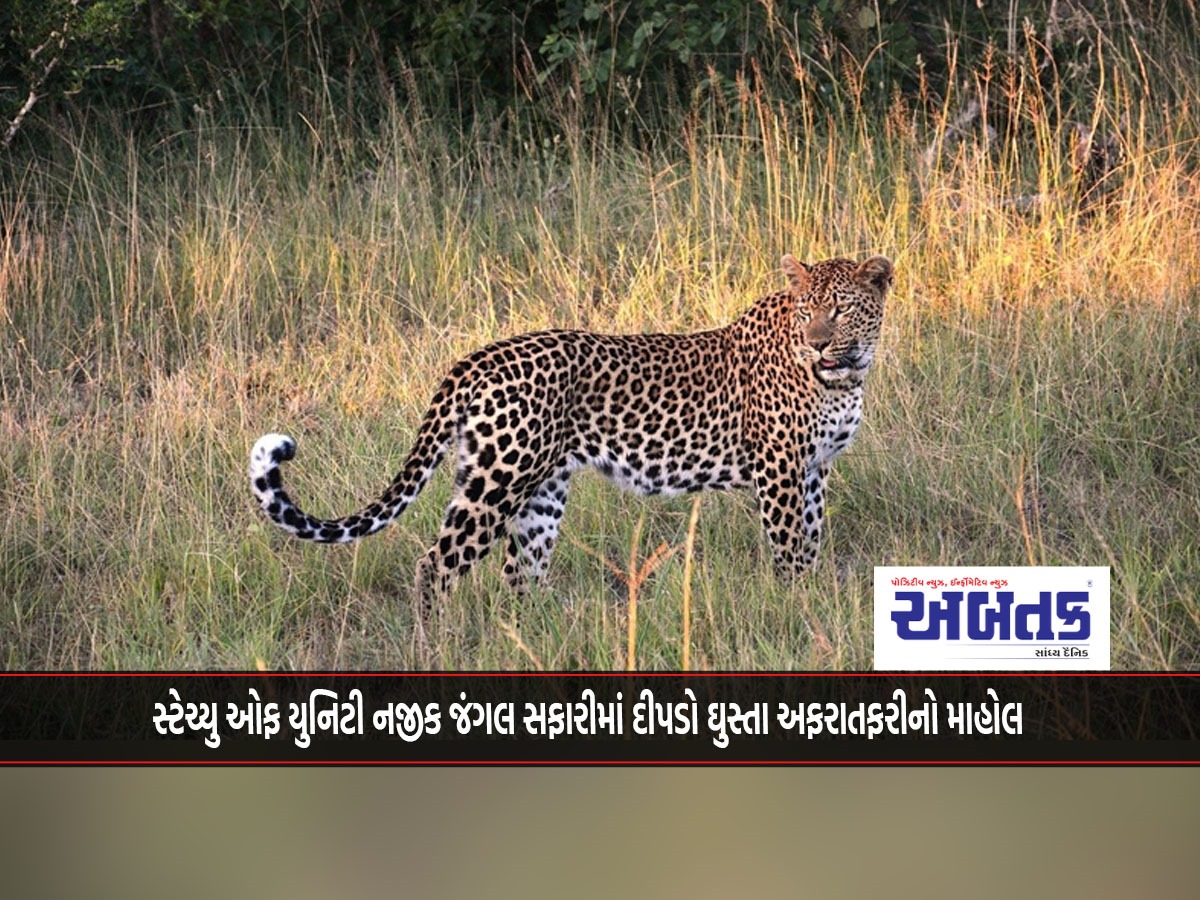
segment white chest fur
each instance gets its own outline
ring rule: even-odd
[[[843,389],[827,389],[822,392],[813,444],[815,465],[829,465],[851,442],[862,417],[863,393],[861,386]]]

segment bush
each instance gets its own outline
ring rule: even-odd
[[[1021,0],[1014,4],[961,4],[941,0],[717,0],[705,4],[688,0],[530,0],[516,5],[498,0],[357,0],[14,0],[0,8],[0,112],[9,143],[32,112],[99,103],[123,112],[188,113],[196,107],[244,114],[235,98],[252,98],[259,113],[265,97],[290,115],[332,106],[377,115],[401,81],[429,91],[470,117],[480,105],[530,107],[564,93],[589,97],[603,115],[649,115],[703,85],[732,94],[738,83],[763,82],[784,90],[799,76],[833,97],[851,81],[866,101],[887,105],[896,90],[946,92],[957,62],[959,72],[988,55],[1017,57],[1033,35],[1042,45],[1040,64],[1047,73],[1061,68],[1072,91],[1090,93],[1101,80],[1100,49],[1144,44],[1156,35],[1195,32],[1195,14],[1188,8],[1131,0],[1112,13],[1091,0]]]

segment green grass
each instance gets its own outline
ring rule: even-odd
[[[487,122],[457,133],[412,102],[378,122],[329,126],[263,121],[222,129],[201,115],[189,130],[152,145],[122,138],[101,118],[62,135],[37,160],[13,164],[0,201],[0,473],[0,664],[8,668],[402,668],[414,665],[410,593],[415,563],[436,533],[450,484],[443,472],[399,524],[360,545],[337,549],[288,541],[257,514],[244,477],[248,449],[259,433],[283,429],[300,439],[298,458],[285,471],[294,495],[313,514],[343,515],[373,497],[399,466],[427,400],[454,360],[491,339],[541,327],[686,331],[722,324],[782,280],[777,261],[788,250],[805,259],[885,252],[899,272],[857,442],[834,469],[827,543],[816,571],[791,588],[774,580],[751,496],[704,496],[692,580],[691,664],[695,668],[870,668],[872,566],[880,564],[1108,564],[1113,570],[1114,668],[1194,668],[1200,651],[1200,332],[1200,180],[1192,166],[1197,76],[1176,71],[1166,100],[1120,81],[1119,68],[1092,107],[1075,113],[1108,128],[1127,115],[1126,156],[1107,206],[1085,216],[1074,201],[1066,118],[1014,91],[1011,132],[989,143],[980,128],[930,154],[965,98],[929,108],[898,103],[884,116],[850,108],[829,116],[801,86],[787,99],[751,94],[680,114],[680,129],[648,150],[612,133],[597,139],[567,110],[556,129]],[[626,594],[596,554],[625,568],[638,519],[643,552],[684,543],[691,500],[643,500],[579,474],[546,589],[519,603],[504,589],[497,558],[485,560],[440,612],[433,662],[447,668],[618,668],[626,666]],[[680,666],[684,555],[679,551],[641,587],[636,662],[642,669]]]

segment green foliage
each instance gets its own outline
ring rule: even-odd
[[[33,92],[44,115],[70,97],[75,105],[96,104],[145,116],[151,110],[172,114],[165,130],[175,131],[196,106],[238,120],[267,101],[280,111],[308,116],[331,99],[339,108],[381,116],[391,95],[418,85],[432,99],[448,98],[464,117],[500,106],[532,108],[580,93],[603,115],[646,114],[648,122],[661,121],[654,113],[701,87],[732,96],[743,86],[768,85],[783,96],[799,79],[834,101],[849,87],[859,100],[883,107],[896,91],[946,93],[954,76],[981,58],[1017,60],[1037,39],[1040,68],[1048,80],[1059,70],[1066,90],[1084,97],[1103,81],[1101,49],[1196,30],[1193,8],[1132,0],[1112,7],[1083,0],[1017,0],[1013,3],[960,3],[942,0],[528,0],[516,4],[494,0],[16,0],[0,5],[0,115],[11,122]]]
[[[45,98],[80,92],[92,75],[100,70],[119,70],[125,63],[124,53],[132,39],[134,18],[144,0],[13,0],[0,10],[0,112],[8,123],[0,141],[5,146],[9,145],[34,105]]]
[[[591,94],[604,89],[616,74],[652,79],[674,72],[710,72],[728,80],[758,64],[759,71],[790,56],[792,60],[816,52],[822,42],[837,42],[856,47],[882,39],[872,4],[850,0],[820,0],[814,3],[789,0],[770,5],[753,0],[717,0],[707,3],[654,0],[622,4],[577,0],[562,5],[554,27],[539,48],[547,66],[539,73],[543,79],[565,64],[578,65],[584,89]],[[781,66],[780,76],[790,77],[790,66]]]
[[[57,59],[58,79],[70,89],[78,89],[88,72],[98,67],[120,65],[122,58],[121,50],[128,46],[135,17],[143,0],[12,0],[0,12],[0,44],[4,53],[1,63],[6,78],[18,75],[28,81],[34,81],[52,60]]]

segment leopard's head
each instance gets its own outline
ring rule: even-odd
[[[893,281],[893,264],[884,256],[873,256],[860,263],[849,259],[838,258],[810,265],[801,263],[790,254],[783,257],[782,266],[789,281],[789,291],[795,299],[795,342],[800,363],[811,366],[818,380],[829,384],[861,380],[873,360],[880,333],[885,301]]]

